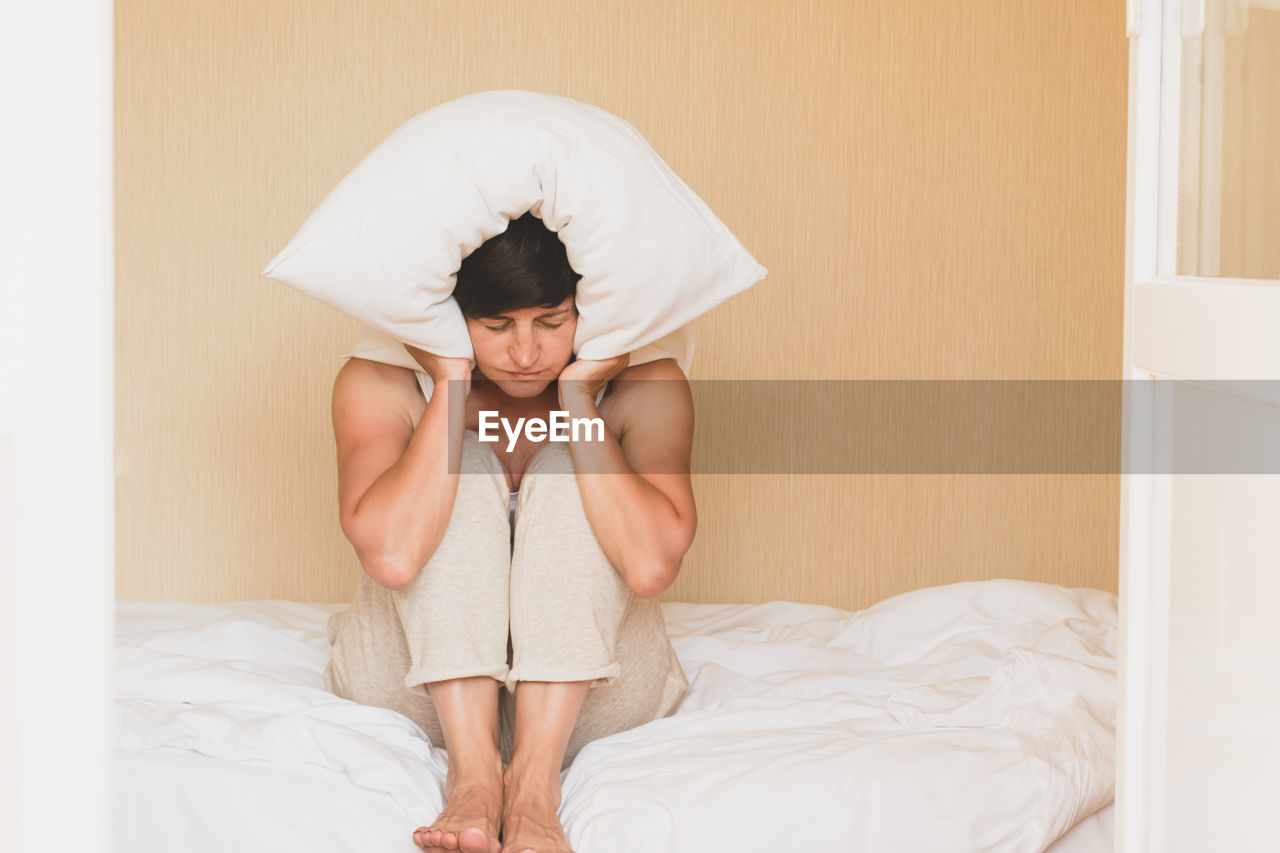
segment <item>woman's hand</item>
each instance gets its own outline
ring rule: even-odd
[[[468,396],[471,387],[472,367],[470,359],[442,357],[405,343],[405,348],[429,375],[435,387],[440,387],[442,383],[451,380],[459,380],[463,382],[463,397]]]
[[[558,379],[559,405],[566,409],[566,397],[573,395],[580,395],[593,402],[600,389],[609,381],[625,369],[629,365],[630,353],[610,359],[602,360],[576,360],[569,363],[560,373]]]

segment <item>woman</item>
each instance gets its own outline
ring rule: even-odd
[[[574,360],[576,275],[557,236],[528,213],[463,260],[454,294],[468,325],[477,365],[409,348],[421,372],[351,357],[336,377],[333,398],[341,525],[365,570],[352,605],[328,624],[333,653],[325,677],[328,690],[355,701],[394,709],[413,719],[449,755],[445,810],[412,837],[423,849],[493,853],[559,853],[570,849],[558,815],[561,773],[586,742],[672,714],[689,686],[671,647],[657,598],[674,580],[697,527],[688,466],[694,416],[688,382],[671,358],[629,367],[627,356],[605,361]],[[511,447],[505,431],[498,442],[480,441],[480,412],[494,412],[514,425],[521,417],[548,420],[551,410],[567,411],[569,418],[602,418],[606,429],[570,442],[534,441],[523,431]]]

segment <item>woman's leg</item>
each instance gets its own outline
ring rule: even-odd
[[[448,754],[447,807],[430,827],[413,834],[420,846],[491,853],[497,851],[502,795],[502,761],[498,749],[499,689],[508,672],[508,617],[510,554],[506,480],[496,454],[471,431],[464,432],[459,486],[448,528],[435,552],[412,583],[402,591],[389,591],[364,577],[352,607],[337,616],[329,627],[333,651],[325,683],[335,693],[365,704],[388,707],[408,715]]]
[[[523,843],[539,851],[569,849],[555,812],[560,804],[560,774],[586,742],[642,724],[672,711],[688,686],[669,643],[657,600],[637,597],[610,563],[591,530],[573,472],[572,458],[565,444],[548,444],[535,456],[523,478],[517,508],[511,575],[511,636],[514,654],[506,688],[515,695],[514,750],[505,774],[504,841],[518,851]]]
[[[509,668],[507,658],[510,555],[506,479],[496,454],[470,430],[464,432],[458,493],[446,534],[419,576],[408,588],[394,595],[415,663],[404,678],[408,687],[427,691],[438,717],[449,762],[446,783],[446,807],[431,825],[415,831],[414,839],[421,847],[493,853],[499,849],[503,761],[498,748],[498,694]]]
[[[504,772],[504,796],[502,809],[504,848],[519,853],[529,849],[542,853],[568,853],[571,848],[557,814],[561,801],[560,770],[568,741],[591,683],[588,679],[571,682],[519,682],[515,695],[515,751],[511,762]]]
[[[446,783],[446,807],[429,826],[414,830],[413,841],[425,849],[461,850],[470,853],[493,853],[498,850],[503,796],[503,762],[497,747],[499,682],[485,675],[433,682],[426,686],[442,725],[449,759]]]

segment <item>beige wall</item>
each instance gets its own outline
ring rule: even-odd
[[[1224,38],[1221,219],[1219,275],[1249,278],[1280,279],[1280,175],[1280,166],[1274,153],[1280,149],[1280,9],[1249,8],[1245,31]]]
[[[1273,153],[1280,149],[1280,0],[1272,0],[1275,10],[1239,4],[1231,0],[1215,0],[1206,6],[1204,28],[1182,37],[1178,198],[1177,272],[1181,275],[1271,279],[1280,275],[1280,166]]]
[[[353,325],[332,309],[257,274],[329,190],[381,139],[410,116],[452,97],[483,89],[523,88],[569,95],[628,119],[770,270],[767,280],[711,313],[702,325],[693,378],[1115,378],[1121,361],[1127,72],[1122,2],[736,2],[547,3],[117,0],[118,402],[118,595],[126,599],[348,599],[360,569],[338,527],[329,391]],[[707,476],[698,477],[699,536],[666,600],[750,602],[784,598],[858,608],[913,587],[1000,576],[1117,590],[1118,480],[1112,476]]]

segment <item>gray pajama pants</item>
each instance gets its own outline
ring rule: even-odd
[[[588,524],[566,443],[547,443],[530,461],[517,496],[514,538],[509,524],[507,483],[497,455],[472,429],[464,433],[457,498],[444,537],[416,579],[402,591],[389,591],[363,573],[352,605],[330,617],[327,631],[333,654],[324,674],[326,689],[344,698],[401,712],[420,726],[436,746],[444,747],[443,733],[425,685],[431,681],[489,675],[507,687],[499,691],[498,746],[504,762],[510,761],[514,745],[515,689],[518,681],[592,681],[570,738],[562,768],[567,767],[585,743],[672,714],[690,687],[668,638],[658,600],[635,596],[608,560]]]

